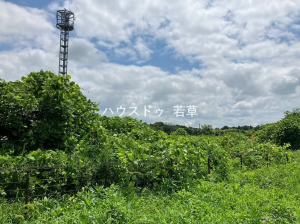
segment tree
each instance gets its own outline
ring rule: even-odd
[[[279,121],[275,123],[259,126],[260,130],[257,131],[257,136],[259,141],[264,142],[271,141],[282,146],[289,143],[292,150],[296,150],[300,149],[300,109],[294,109],[292,112],[288,111],[285,112],[285,117]]]
[[[300,109],[294,109],[292,112],[288,111],[285,112],[285,117],[277,123],[275,127],[275,131],[273,135],[275,142],[283,146],[283,145],[288,143],[291,145],[291,149],[296,150],[300,149]]]
[[[187,136],[188,134],[184,128],[178,128],[177,130],[171,133],[172,135],[181,136]]]
[[[230,128],[226,125],[221,129],[224,130],[228,129]]]
[[[155,122],[154,124],[150,124],[151,127],[155,130],[159,130],[163,131],[164,129],[165,124],[162,122]]]
[[[39,72],[33,72],[25,77],[22,77],[21,81],[7,82],[4,80],[0,80],[0,143],[3,148],[14,148],[15,153],[19,153],[24,147],[28,150],[45,149],[54,149],[58,148],[64,150],[72,148],[80,138],[91,131],[95,124],[93,122],[97,115],[98,108],[97,104],[89,100],[80,92],[80,87],[70,80],[71,78],[68,74],[66,77],[42,70]]]
[[[208,135],[213,134],[213,130],[212,125],[204,125],[206,124],[202,125],[201,126],[202,133]]]

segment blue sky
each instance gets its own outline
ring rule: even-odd
[[[11,1],[6,1],[9,2],[13,3],[20,6],[22,6],[36,8],[43,9],[47,8],[48,5],[52,2],[54,1],[48,0],[41,0],[43,1],[39,0],[9,0]]]
[[[68,71],[74,81],[78,83],[88,97],[100,103],[101,114],[106,108],[130,107],[137,106],[142,114],[144,105],[152,105],[153,113],[146,117],[138,116],[139,119],[149,122],[161,121],[197,127],[199,123],[211,124],[215,127],[243,125],[255,125],[273,122],[281,118],[284,111],[297,107],[300,102],[300,67],[299,16],[300,2],[291,0],[257,1],[245,1],[231,0],[226,2],[219,0],[212,1],[204,0],[170,0],[120,1],[91,0],[53,1],[24,0],[6,1],[0,0],[0,7],[3,11],[0,16],[0,61],[0,77],[10,80],[19,79],[30,72],[42,69],[57,72],[59,33],[55,26],[56,9],[70,8],[76,15],[75,30],[70,33],[69,63]],[[174,115],[175,105],[193,105],[198,107],[198,116],[179,118]],[[165,113],[160,117],[156,116],[154,108],[163,108]]]
[[[168,48],[168,46],[165,41],[159,40],[151,41],[150,47],[151,45],[153,52],[150,59],[144,62],[140,63],[138,61],[132,60],[126,57],[117,56],[112,52],[108,49],[104,47],[100,47],[99,50],[105,51],[111,62],[112,62],[124,65],[132,65],[132,64],[141,66],[146,65],[150,65],[158,67],[162,69],[171,73],[176,73],[177,69],[184,70],[190,70],[194,68],[200,68],[202,64],[192,62],[181,56],[174,53],[174,50]],[[128,44],[124,43],[120,45],[128,48]],[[135,41],[133,37],[130,41]]]

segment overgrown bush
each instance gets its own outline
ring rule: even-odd
[[[2,152],[13,150],[15,155],[20,154],[24,148],[27,152],[35,150],[39,148],[45,150],[50,149],[71,150],[82,137],[93,130],[94,122],[98,109],[97,105],[86,98],[80,91],[80,87],[70,80],[71,78],[68,74],[66,77],[49,72],[45,72],[41,70],[40,72],[33,72],[25,77],[22,77],[21,81],[7,82],[0,79],[0,145]]]
[[[290,144],[290,149],[292,150],[296,150],[300,149],[300,109],[294,109],[292,112],[288,111],[285,112],[285,117],[279,121],[275,123],[263,126],[263,128],[257,132],[257,134],[258,140],[262,142],[271,141],[282,146],[286,144]]]

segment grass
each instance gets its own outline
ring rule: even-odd
[[[293,223],[300,223],[300,164],[298,160],[288,165],[273,166],[251,171],[239,171],[230,175],[229,180],[223,182],[203,181],[193,181],[186,189],[168,195],[161,192],[155,192],[145,189],[138,194],[133,190],[126,191],[115,186],[105,189],[101,187],[84,189],[74,197],[65,196],[58,200],[46,198],[31,202],[27,208],[28,218],[24,216],[25,211],[24,202],[16,202],[12,203],[2,202],[0,206],[0,223],[99,223],[196,223]]]

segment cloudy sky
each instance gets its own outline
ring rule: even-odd
[[[49,70],[58,73],[59,30],[55,27],[56,10],[65,8],[73,11],[76,17],[74,30],[70,32],[68,72],[74,81],[82,87],[82,92],[89,98],[100,103],[100,113],[112,116],[118,116],[124,111],[119,108],[125,108],[124,116],[131,114],[136,106],[137,114],[130,115],[151,123],[159,121],[196,127],[200,124],[211,124],[215,127],[264,124],[282,119],[284,111],[300,107],[300,0],[294,0],[154,0],[72,0],[68,1],[34,0],[0,0],[0,77],[9,80],[19,79],[32,71]],[[184,117],[176,117],[176,105],[185,107],[183,113]]]

